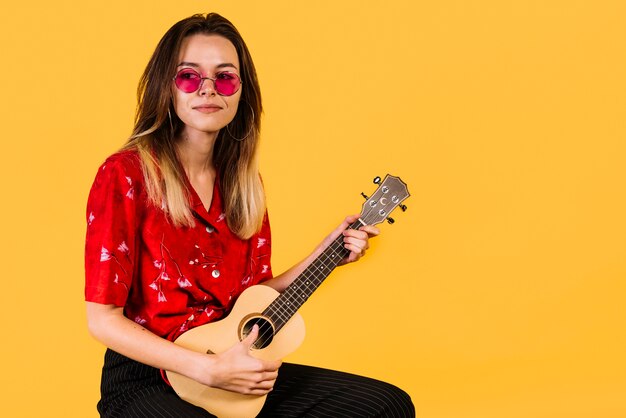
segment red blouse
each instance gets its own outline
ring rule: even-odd
[[[270,260],[271,250],[270,226],[266,213],[261,231],[248,240],[242,240],[230,231],[226,223],[217,180],[210,208],[206,211],[199,197],[191,186],[190,204],[196,218],[195,226],[176,228],[168,220],[164,212],[148,202],[139,157],[135,152],[126,151],[112,155],[100,168],[92,186],[87,205],[87,225],[85,260],[86,279],[85,296],[87,301],[124,307],[124,315],[160,336],[173,340],[190,328],[220,319],[228,313],[240,293],[246,288],[272,277]]]

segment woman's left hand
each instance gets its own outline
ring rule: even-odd
[[[340,261],[339,265],[350,263],[356,261],[361,258],[369,247],[369,238],[376,236],[380,233],[379,229],[371,225],[362,226],[357,230],[346,228],[358,220],[359,215],[352,215],[345,218],[343,222],[320,243],[308,257],[285,272],[267,281],[262,284],[272,287],[279,292],[283,292],[293,281],[300,274],[327,248],[341,235],[345,246],[350,252],[347,257]]]
[[[363,226],[358,229],[347,229],[349,225],[353,224],[359,217],[359,215],[352,215],[345,218],[345,220],[324,240],[327,248],[339,235],[343,235],[344,247],[350,250],[350,254],[339,263],[339,266],[359,260],[365,253],[365,252],[369,247],[369,239],[380,234],[380,230],[374,226],[370,225]]]

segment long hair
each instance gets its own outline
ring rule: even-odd
[[[186,37],[197,34],[219,35],[227,39],[235,46],[240,62],[240,74],[242,82],[240,102],[235,116],[226,129],[219,130],[213,150],[213,164],[216,168],[228,226],[240,239],[247,239],[260,230],[266,207],[265,197],[258,170],[258,158],[257,154],[262,106],[260,89],[254,64],[246,44],[232,23],[218,14],[212,13],[206,15],[197,14],[180,21],[170,28],[159,42],[139,82],[137,93],[137,105],[133,133],[122,150],[137,150],[140,157],[150,203],[162,207],[175,226],[193,226],[195,222],[189,203],[190,192],[183,168],[176,153],[176,139],[185,125],[176,115],[171,87],[182,42]]]

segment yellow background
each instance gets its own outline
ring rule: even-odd
[[[390,172],[406,181],[412,194],[393,226],[385,224],[364,261],[339,269],[303,309],[308,333],[304,346],[287,360],[340,369],[391,381],[410,392],[421,418],[626,417],[626,260],[626,121],[626,3],[621,1],[319,1],[124,1],[92,2],[35,0],[3,3],[0,21],[2,150],[0,154],[2,296],[0,305],[2,328],[0,415],[4,417],[94,417],[103,347],[88,335],[84,317],[82,256],[87,192],[99,163],[124,143],[131,130],[137,80],[161,35],[175,22],[195,12],[217,11],[233,21],[245,37],[256,61],[265,100],[262,164],[274,234],[274,269],[278,272],[305,255],[344,215],[360,211],[360,192],[373,192],[372,177]]]

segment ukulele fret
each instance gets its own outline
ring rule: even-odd
[[[338,265],[350,252],[345,248],[343,240],[343,235],[340,235],[299,275],[294,280],[265,310],[263,314],[271,319],[275,327],[274,332],[278,332],[308,299],[311,295],[323,282]],[[359,220],[347,228],[356,229],[360,227],[363,221]]]

